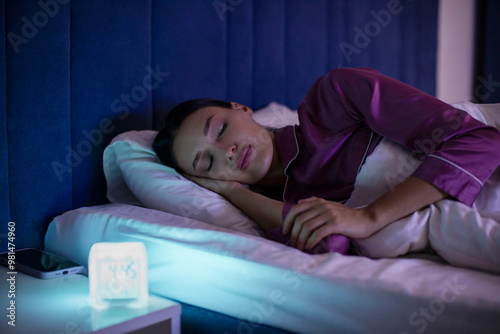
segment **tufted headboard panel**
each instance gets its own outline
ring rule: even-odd
[[[369,1],[325,0],[306,1],[302,0],[106,0],[0,0],[2,50],[0,57],[0,163],[0,245],[3,251],[7,248],[7,229],[9,220],[16,226],[15,247],[43,247],[43,237],[48,224],[54,216],[73,208],[106,203],[106,188],[102,165],[102,154],[106,145],[119,133],[130,130],[159,129],[166,114],[179,102],[196,97],[212,97],[235,101],[257,109],[274,100],[295,109],[314,80],[332,68],[369,66],[434,95],[437,16],[437,0],[416,1],[374,0]]]

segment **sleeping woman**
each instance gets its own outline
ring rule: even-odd
[[[478,121],[466,113],[412,87],[367,68],[354,69],[340,68],[325,74],[315,82],[298,108],[299,125],[272,130],[264,128],[252,119],[252,109],[239,103],[209,99],[190,100],[175,107],[167,117],[165,127],[158,133],[153,146],[160,160],[198,184],[222,195],[261,226],[272,239],[310,253],[329,252],[349,253],[350,240],[364,240],[396,222],[442,200],[469,207],[473,205],[483,186],[500,164],[500,132],[495,128]],[[420,164],[409,177],[367,205],[354,208],[344,205],[353,192],[356,178],[366,160],[384,138],[397,143],[422,158]],[[463,250],[461,256],[467,258],[466,266],[473,267],[487,257],[487,264],[478,268],[500,272],[500,221],[495,221],[486,227],[476,226],[484,235],[487,241],[481,250]],[[277,200],[253,191],[247,185],[283,188],[283,200]],[[445,228],[471,229],[460,220]],[[439,253],[450,263],[455,257]]]

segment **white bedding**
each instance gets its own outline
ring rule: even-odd
[[[329,254],[311,256],[286,246],[258,237],[232,231],[190,219],[155,210],[122,204],[109,204],[69,211],[55,218],[49,227],[45,239],[45,248],[86,266],[91,244],[102,241],[141,241],[146,245],[149,261],[149,288],[153,293],[239,318],[241,322],[233,333],[249,333],[256,329],[248,321],[269,325],[296,332],[309,333],[370,333],[491,333],[500,327],[500,276],[459,268],[423,259],[390,259],[372,260],[364,257]]]
[[[170,212],[159,202],[159,208],[150,209],[122,203],[82,208],[64,213],[50,224],[45,239],[45,246],[48,251],[63,255],[85,266],[92,243],[103,241],[142,241],[146,245],[149,261],[150,292],[240,318],[240,323],[234,333],[250,333],[256,330],[248,321],[273,326],[295,332],[312,333],[346,332],[351,333],[491,333],[500,328],[500,276],[483,272],[453,267],[438,261],[421,258],[371,259],[359,256],[343,256],[339,254],[309,255],[289,247],[262,238],[243,217],[235,228],[227,214],[226,202],[218,196],[205,194],[216,209],[181,216],[182,212]],[[396,239],[390,228],[356,245],[361,249],[394,252],[393,256],[425,248],[428,241],[414,235],[422,232],[422,215],[407,224]],[[152,165],[150,148],[125,141],[118,148],[126,148],[131,155],[129,160],[123,159],[115,172],[131,171],[132,179],[118,177],[114,195],[119,196],[124,187],[132,187],[143,194],[128,192],[123,200],[147,205],[146,201],[156,201],[155,195],[134,179],[132,162],[138,158],[147,171]],[[370,177],[364,178],[363,173],[378,173],[372,167],[385,168],[381,161],[392,164],[381,152],[393,144],[385,142],[369,158],[356,181],[356,189],[347,205],[356,206],[368,204],[379,191],[394,185],[382,182],[375,187]],[[477,204],[482,208],[495,206],[495,201],[500,199],[500,191],[479,198]],[[389,149],[394,159],[407,152]],[[176,189],[160,185],[163,191],[175,190],[170,196],[177,196]],[[172,173],[174,184],[183,180]],[[240,213],[234,211],[235,217],[242,217]],[[438,209],[433,218],[440,217]],[[455,208],[446,204],[444,209]],[[424,239],[428,235],[424,227]],[[404,242],[411,239],[414,244]],[[365,186],[372,188],[366,192]]]
[[[157,131],[130,131],[118,135],[104,151],[103,165],[108,187],[108,197],[111,202],[138,205],[205,222],[210,224],[253,235],[264,236],[262,229],[254,222],[224,198],[186,179],[171,168],[160,163],[151,146]],[[373,258],[389,258],[423,250],[430,246],[449,262],[457,265],[500,273],[500,227],[497,223],[500,219],[500,170],[498,170],[499,180],[484,187],[475,209],[494,213],[495,217],[484,217],[466,206],[453,201],[444,200],[391,224],[369,238],[354,240],[354,246],[358,253]],[[393,188],[409,176],[421,162],[414,154],[402,146],[387,139],[383,139],[366,161],[356,179],[354,190],[346,205],[352,207],[364,206]],[[278,127],[298,123],[297,113],[280,104],[272,103],[254,113],[254,119],[264,126]],[[468,102],[453,104],[482,122],[496,126],[500,124],[500,105],[478,105]],[[465,226],[461,221],[461,217],[472,217]],[[479,236],[472,242],[468,242],[468,236],[472,234]]]

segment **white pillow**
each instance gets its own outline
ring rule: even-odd
[[[171,168],[164,165],[160,162],[152,147],[152,143],[158,131],[129,131],[116,136],[105,150],[103,158],[103,165],[107,183],[107,197],[113,203],[120,203],[144,206],[150,208],[201,221],[218,226],[253,235],[264,235],[263,230],[245,214],[234,206],[223,197],[200,186],[188,180]],[[261,125],[278,128],[288,124],[298,124],[297,114],[287,107],[271,102],[268,106],[254,113],[254,117]]]
[[[291,109],[284,105],[274,102],[272,102],[265,107],[254,112],[253,119],[258,123],[264,126],[268,127],[279,128],[284,127],[288,125],[295,125],[299,124],[298,115],[296,111]]]

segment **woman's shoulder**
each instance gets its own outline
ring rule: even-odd
[[[372,68],[364,67],[355,68],[343,67],[339,67],[328,72],[321,76],[316,82],[321,82],[327,80],[341,80],[346,79],[351,80],[355,80],[361,77],[367,77],[378,76],[382,75],[380,72]]]

